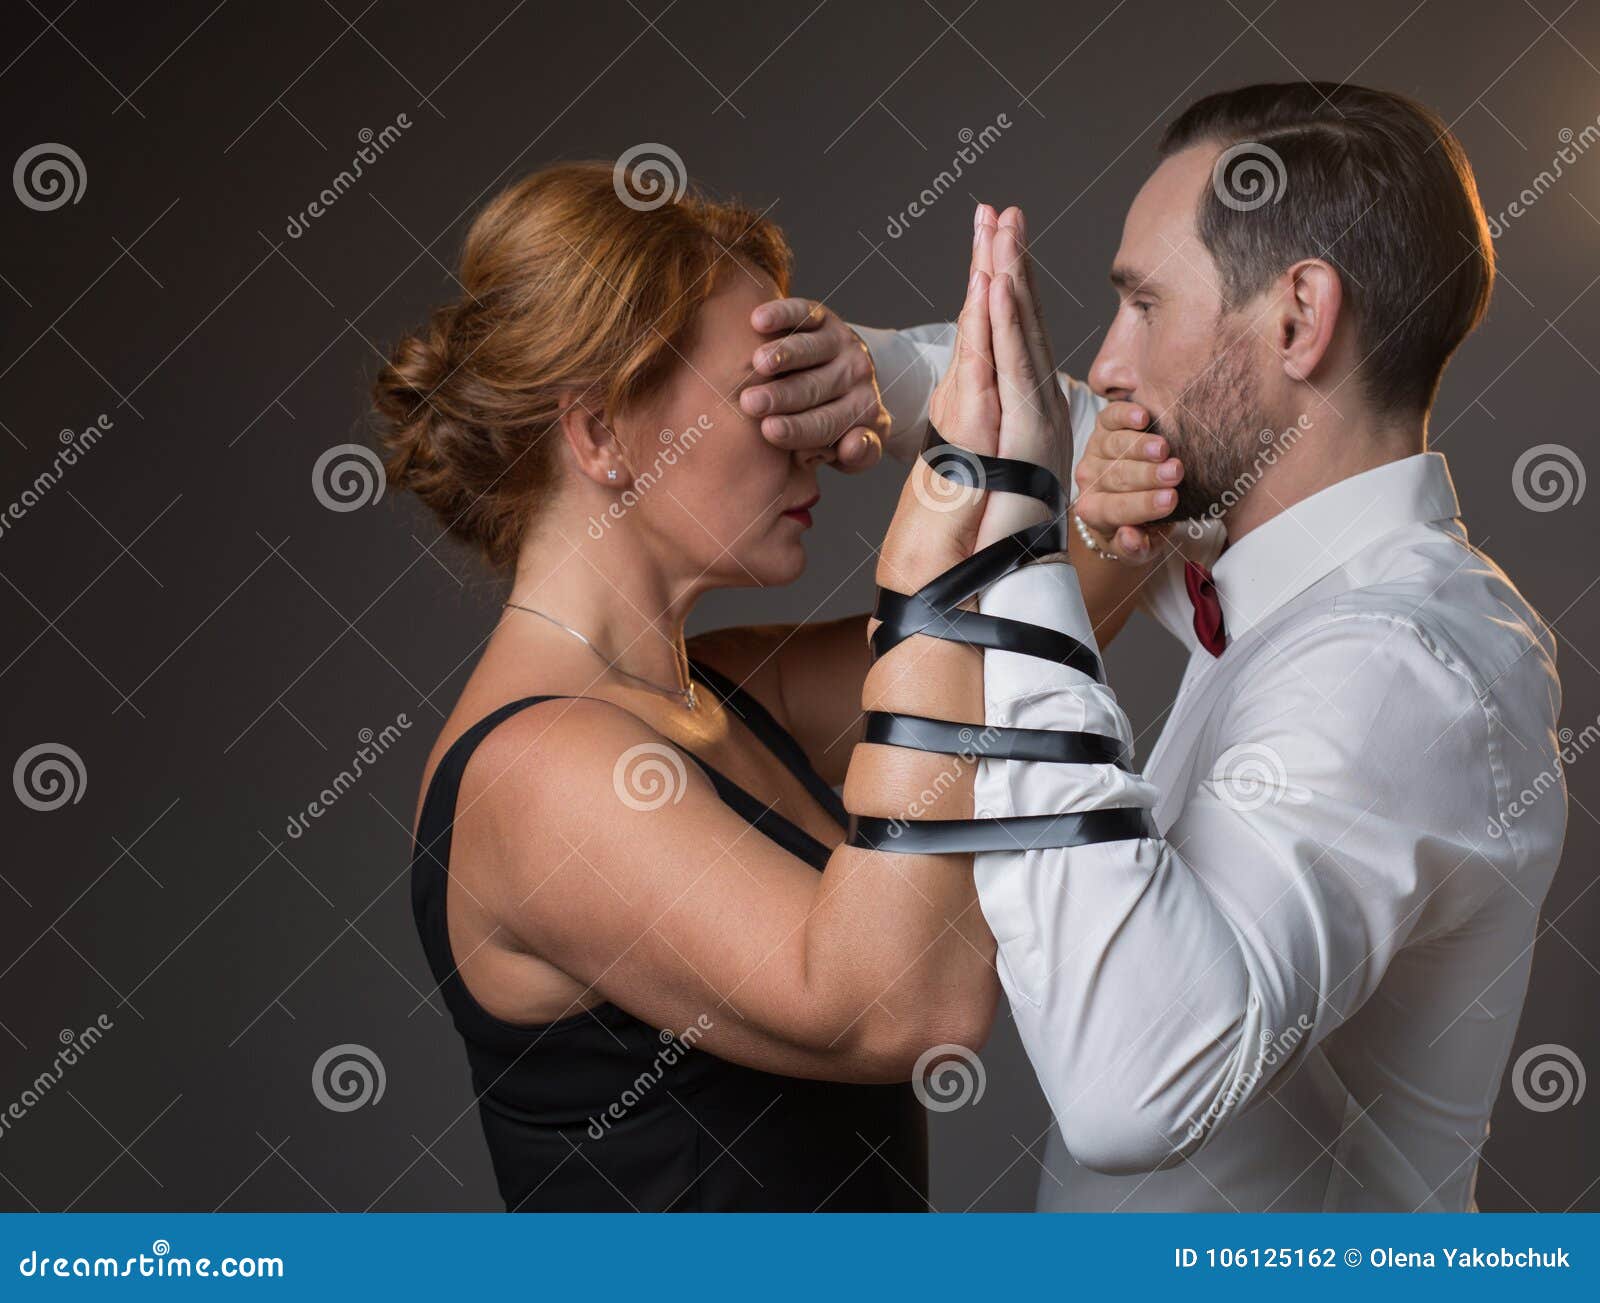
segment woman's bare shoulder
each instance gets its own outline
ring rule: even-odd
[[[621,706],[596,696],[553,697],[524,707],[502,721],[482,739],[467,766],[463,779],[463,797],[487,802],[493,810],[525,811],[531,807],[547,814],[595,809],[595,788],[603,782],[610,793],[610,774],[630,748],[655,746],[664,752],[675,750],[666,739],[641,718]]]
[[[489,913],[526,940],[518,921],[530,917],[521,902],[538,890],[544,926],[577,925],[597,908],[616,909],[616,897],[596,897],[592,889],[599,883],[625,895],[639,865],[638,847],[666,837],[676,826],[699,823],[712,787],[691,759],[642,719],[620,706],[596,697],[555,698],[527,706],[500,722],[476,746],[463,772],[455,818],[458,848],[463,852],[463,873]],[[672,816],[642,814],[655,806],[669,806]]]

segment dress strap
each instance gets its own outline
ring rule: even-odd
[[[526,697],[507,703],[481,719],[458,736],[441,759],[430,780],[415,834],[413,864],[426,860],[441,872],[447,874],[453,830],[461,781],[471,757],[486,736],[504,720],[529,707],[549,700],[572,699],[560,693]]]

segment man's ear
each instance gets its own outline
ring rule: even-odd
[[[630,476],[620,446],[603,412],[595,403],[593,393],[577,390],[561,394],[562,412],[558,425],[580,473],[600,484],[615,488]]]
[[[1342,283],[1338,271],[1322,259],[1305,259],[1293,265],[1285,274],[1274,343],[1288,377],[1299,382],[1309,381],[1327,357],[1332,345],[1342,310]]]

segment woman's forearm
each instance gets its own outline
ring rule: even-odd
[[[807,981],[825,1009],[856,1011],[848,1028],[857,1056],[911,1066],[922,1051],[947,1042],[975,1046],[985,1039],[998,995],[993,942],[981,916],[968,852],[897,853],[894,840],[919,822],[973,819],[974,750],[958,754],[865,742],[855,748],[845,785],[846,805],[860,819],[875,819],[830,858],[817,904],[809,916],[803,963]],[[955,447],[913,462],[878,559],[879,610],[891,624],[862,688],[862,710],[920,715],[983,730],[983,652],[960,641],[933,636],[943,611],[924,607],[911,596],[973,555],[989,496],[977,488],[983,465],[971,458],[993,453],[1000,438],[1001,405],[990,347],[988,247],[981,228],[974,249],[954,358],[933,400],[938,428]]]
[[[994,945],[978,907],[969,854],[906,854],[843,845],[833,852],[807,929],[807,977],[822,1008],[844,1023],[840,1034],[851,1055],[907,1068],[923,1050],[938,1044],[982,1045],[1000,992],[993,967]],[[854,749],[845,783],[845,803],[855,814],[911,824],[924,819],[972,819],[975,758],[863,742]],[[874,661],[861,688],[861,709],[932,716],[983,727],[982,651],[954,642],[914,634]],[[912,468],[879,560],[878,581],[882,588],[910,594],[970,554],[983,508],[982,494],[951,506],[947,489],[932,483],[933,472],[920,460]]]

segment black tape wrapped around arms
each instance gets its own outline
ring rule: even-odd
[[[1100,842],[1137,839],[1151,835],[1145,810],[1135,807],[1117,807],[1073,813],[964,820],[901,820],[859,816],[851,846],[910,854],[1021,850],[1082,845]]]
[[[1098,734],[962,723],[916,715],[874,711],[867,714],[864,741],[963,756],[1084,764],[1105,763],[1127,768],[1124,749],[1119,739]]]
[[[1031,497],[1051,507],[1051,518],[991,544],[909,595],[879,588],[874,615],[880,622],[871,639],[875,657],[917,634],[990,649],[1015,652],[1067,665],[1100,683],[1104,681],[1099,659],[1091,648],[1065,634],[1041,626],[959,609],[959,605],[1030,559],[1064,551],[1065,496],[1058,478],[1045,466],[980,454],[951,445],[931,427],[921,457],[933,471],[956,483],[983,490],[1012,492]],[[857,816],[849,845],[911,854],[1047,848],[1151,836],[1144,809],[1121,807],[1064,814],[961,820],[904,820]],[[1069,763],[1110,763],[1126,769],[1126,754],[1117,739],[1095,734],[968,724],[908,714],[868,712],[865,741],[964,756]]]

